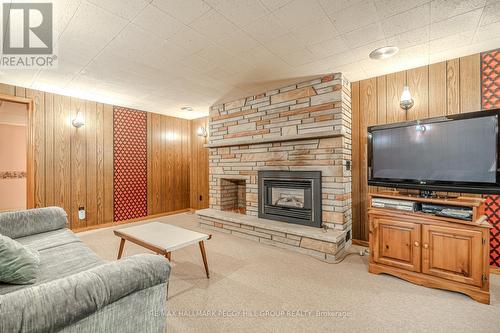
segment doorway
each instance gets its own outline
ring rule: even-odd
[[[19,97],[0,95],[0,212],[5,211],[12,211],[33,208],[34,204],[33,171],[31,130],[32,112],[32,105],[31,100]]]

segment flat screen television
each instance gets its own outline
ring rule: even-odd
[[[418,189],[424,191],[435,191],[500,194],[499,149],[499,136],[498,132],[500,109],[454,115],[387,125],[373,126],[368,128],[368,185],[376,186]]]

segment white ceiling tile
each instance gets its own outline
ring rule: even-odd
[[[429,44],[431,54],[432,53],[438,53],[444,51],[448,49],[454,49],[452,48],[468,45],[471,43],[474,35],[474,30],[470,30],[472,31],[468,31],[453,35],[438,39],[432,40]]]
[[[360,65],[356,63],[357,64],[350,64],[339,66],[333,66],[330,70],[330,72],[340,72],[351,82],[352,82],[363,79],[367,77],[367,75]]]
[[[400,13],[419,6],[429,2],[429,0],[374,0],[377,11],[381,19],[387,17]]]
[[[387,38],[387,45],[396,46],[401,49],[417,45],[422,44],[430,40],[430,26],[426,26],[409,31]]]
[[[267,41],[271,40],[279,36],[286,34],[288,30],[280,24],[274,15],[269,14],[254,21],[248,25],[243,27],[242,29],[255,39],[263,43]]]
[[[262,5],[259,1],[251,0],[240,0],[236,1],[232,0],[205,0],[208,4],[214,8],[225,17],[236,25],[240,27],[244,26],[261,17],[269,13],[269,10]]]
[[[286,53],[280,57],[287,63],[292,66],[298,66],[313,62],[315,60],[314,56],[308,49],[304,48],[300,48],[300,49],[290,52]]]
[[[326,17],[325,13],[319,4],[314,0],[294,0],[273,12],[274,15],[283,26],[289,29],[294,28],[298,26],[303,26],[311,22],[315,21],[320,20]]]
[[[332,23],[328,18],[324,18],[324,19],[312,22],[308,25],[295,28],[291,32],[294,37],[303,45],[310,45],[319,43],[333,38],[339,35],[338,31],[337,31]]]
[[[190,27],[185,27],[168,39],[168,42],[172,43],[186,50],[189,54],[195,53],[199,51],[205,47],[211,44],[207,38]]]
[[[352,31],[364,26],[374,23],[378,21],[378,17],[376,9],[372,0],[363,0],[365,1],[358,2],[344,9],[336,10],[328,13],[328,15],[333,21],[336,27],[339,32],[347,32]]]
[[[86,0],[114,14],[124,18],[130,20],[136,16],[139,12],[147,6],[150,1],[144,0],[108,0],[104,1],[94,0]]]
[[[155,6],[149,6],[143,10],[132,22],[136,25],[145,30],[154,34],[163,39],[167,39],[182,29],[186,27],[183,23],[168,14],[158,10]]]
[[[480,23],[482,26],[494,23],[500,21],[500,1],[498,1],[487,5],[484,9],[482,18],[481,19],[481,23]]]
[[[500,37],[498,31],[500,31],[500,21],[489,25],[481,26],[477,29],[476,34],[473,41],[474,42],[476,43],[498,38]]]
[[[280,63],[283,64],[282,60],[263,46],[259,45],[253,49],[240,55],[240,58],[248,63],[251,63],[257,66],[268,66],[272,67]]]
[[[354,48],[361,46],[384,39],[384,34],[381,27],[378,23],[375,23],[364,27],[344,34],[342,36],[349,47]]]
[[[210,71],[214,69],[216,65],[204,59],[198,55],[194,54],[182,59],[181,63],[185,66],[192,69],[197,72],[201,73],[205,73]]]
[[[73,17],[78,8],[83,0],[53,0],[53,16],[54,16],[53,20],[54,36],[55,40],[57,40],[66,27]]]
[[[431,2],[431,21],[435,22],[447,19],[457,15],[459,15],[475,9],[480,8],[485,6],[486,0],[435,0]]]
[[[191,23],[190,26],[197,31],[205,36],[209,36],[211,40],[216,41],[228,37],[232,31],[236,29],[237,27],[223,16],[216,11],[215,10],[211,10]]]
[[[424,43],[422,44],[413,46],[399,51],[397,55],[393,57],[395,61],[398,61],[401,68],[405,68],[406,66],[410,66],[407,68],[414,68],[429,64],[429,48],[430,43]]]
[[[329,0],[318,0],[318,1],[327,14],[329,15],[336,12],[358,4],[362,2],[366,0],[333,0],[335,1]]]
[[[225,50],[234,55],[238,55],[244,52],[254,48],[260,44],[245,32],[239,29],[234,29],[228,36],[217,41],[216,43],[225,49]]]
[[[283,35],[265,43],[264,44],[265,47],[272,52],[278,55],[282,55],[287,53],[292,52],[300,48],[301,46],[300,42],[290,33]]]
[[[210,44],[210,45],[204,48],[200,51],[197,54],[197,55],[210,62],[223,66],[223,64],[233,58],[233,57],[230,53],[226,51],[221,47],[217,45],[213,44]]]
[[[481,16],[482,9],[478,9],[461,15],[455,16],[449,19],[431,24],[431,31],[430,29],[431,36],[431,40],[437,39],[467,31],[474,30],[477,26]]]
[[[321,64],[326,66],[331,69],[332,68],[354,63],[353,59],[353,55],[351,51],[344,51],[346,52],[336,54],[325,58],[315,62],[312,64]]]
[[[342,37],[338,36],[331,39],[312,45],[308,46],[308,48],[312,53],[316,59],[321,59],[330,56],[345,52],[348,48],[345,42]]]
[[[59,49],[68,48],[76,50],[83,55],[94,56],[104,47],[127,25],[128,21],[112,14],[100,8],[88,3],[82,3],[75,14],[69,25],[60,38],[58,45]]]
[[[383,40],[380,40],[363,45],[362,46],[350,49],[350,51],[352,54],[351,59],[352,57],[352,61],[357,61],[370,59],[369,54],[375,49],[389,45],[391,45],[385,39],[381,39]]]
[[[175,17],[184,23],[189,24],[209,11],[211,8],[207,3],[202,0],[153,0],[152,4],[167,13]]]
[[[260,0],[260,1],[268,10],[273,11],[278,9],[282,7],[292,1],[293,0]]]
[[[386,37],[392,36],[427,25],[430,23],[430,3],[423,5],[395,15],[387,18],[382,21],[382,27]]]

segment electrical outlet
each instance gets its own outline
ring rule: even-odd
[[[79,220],[85,220],[86,216],[85,208],[83,207],[79,207],[78,212],[78,216]]]

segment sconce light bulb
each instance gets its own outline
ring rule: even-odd
[[[197,129],[197,135],[199,136],[206,137],[207,135],[207,133],[205,127],[201,126]]]
[[[409,109],[414,105],[414,100],[413,100],[408,86],[404,86],[403,91],[400,98],[400,107],[405,110],[407,111]]]
[[[76,117],[73,119],[72,124],[74,127],[79,128],[83,126],[84,126],[85,123],[80,111],[78,111]]]

